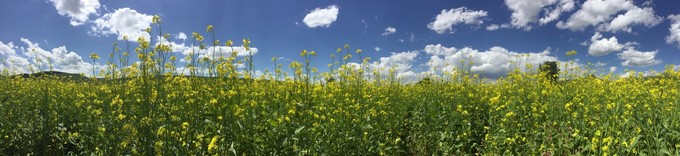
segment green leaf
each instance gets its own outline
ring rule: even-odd
[[[666,149],[662,149],[661,148],[660,153],[662,153],[666,155],[673,155],[670,153],[671,152]]]
[[[295,134],[297,134],[306,127],[304,126],[303,126],[299,127],[299,128],[295,130]]]

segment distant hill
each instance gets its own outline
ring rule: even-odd
[[[85,81],[89,80],[89,78],[83,75],[79,74],[69,73],[57,71],[41,71],[43,72],[33,73],[27,73],[15,75],[11,76],[13,77],[32,78],[40,77],[51,76],[56,77],[62,79],[77,81]]]
[[[13,75],[11,77],[33,78],[50,76],[63,80],[68,80],[78,82],[89,82],[93,80],[89,77],[79,74],[62,72],[60,71],[42,71],[44,72],[32,73],[28,73]],[[191,79],[210,80],[220,80],[223,78],[219,77],[214,77],[194,76],[183,76]],[[104,82],[111,82],[113,81],[102,78],[96,78],[97,81]],[[256,79],[252,79],[248,80],[243,78],[238,78],[238,81],[245,82],[249,81],[253,81]],[[118,80],[126,81],[130,79],[131,78],[119,78]],[[163,76],[160,76],[156,78],[159,78]],[[267,82],[269,81],[265,81],[263,82]]]

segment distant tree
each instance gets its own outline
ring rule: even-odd
[[[422,79],[418,82],[416,83],[419,85],[428,85],[432,83],[432,82],[431,78],[427,77],[426,77]]]
[[[331,77],[330,77],[325,81],[328,83],[330,83],[335,82],[335,78]]]
[[[560,69],[558,68],[557,63],[556,61],[546,61],[540,65],[540,71],[546,73],[547,79],[551,80],[553,82],[557,81],[557,80],[559,77],[559,73]]]

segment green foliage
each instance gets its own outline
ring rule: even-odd
[[[557,80],[559,77],[559,72],[560,70],[558,66],[556,61],[546,61],[540,65],[540,72],[545,73],[547,79],[553,82],[557,81]]]

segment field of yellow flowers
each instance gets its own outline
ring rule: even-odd
[[[288,75],[282,71],[283,65],[278,64],[273,71],[258,77],[253,76],[252,55],[239,59],[236,55],[200,58],[195,55],[187,56],[189,74],[183,76],[175,65],[176,57],[168,52],[170,48],[162,43],[154,47],[142,38],[133,52],[122,50],[115,45],[106,69],[99,72],[101,78],[78,81],[53,76],[25,78],[8,76],[7,70],[0,79],[0,149],[3,155],[204,155],[473,155],[597,155],[680,154],[680,73],[670,66],[658,77],[647,78],[640,76],[619,79],[607,74],[600,78],[579,76],[554,82],[546,79],[545,73],[515,72],[494,82],[484,81],[470,73],[456,72],[431,78],[427,83],[404,84],[392,75],[384,76],[360,64],[356,67],[348,67],[349,47],[340,48],[330,56],[345,55],[338,63],[330,63],[330,72],[320,73],[309,64],[317,52],[302,51],[305,62],[293,62],[288,66],[294,73]],[[209,49],[200,33],[193,33],[194,42],[202,48]],[[130,53],[135,53],[139,62],[129,63]],[[235,63],[244,63],[248,69],[238,70]],[[154,22],[160,29],[160,19],[156,16]],[[244,39],[243,46],[248,47],[251,41]],[[92,55],[92,62],[97,61],[100,56]],[[225,46],[233,46],[233,41],[226,41]],[[207,32],[213,32],[212,27],[208,25]],[[222,44],[214,39],[213,45]],[[351,51],[360,54],[361,50]]]

